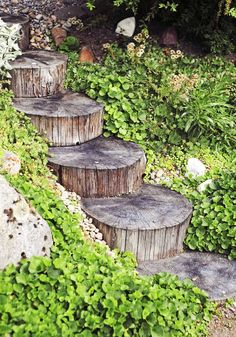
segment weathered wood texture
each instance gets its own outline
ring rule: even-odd
[[[20,31],[19,47],[23,51],[27,50],[29,46],[29,20],[27,16],[18,16],[8,15],[4,13],[2,14],[0,14],[0,19],[1,19],[10,26],[14,24],[19,24],[21,28]]]
[[[25,52],[19,57],[11,63],[12,67],[11,73],[12,77],[11,84],[15,97],[43,97],[50,96],[62,91],[64,86],[64,81],[67,62],[67,56],[60,53],[40,50],[41,51],[29,51]]]
[[[52,96],[48,98],[18,98],[14,100],[14,105],[17,110],[25,112],[30,117],[32,122],[42,135],[46,136],[49,141],[52,145],[57,146],[73,145],[80,144],[95,138],[102,134],[103,120],[103,106],[90,99],[84,95],[67,91],[58,95]]]
[[[120,139],[100,137],[78,146],[60,148],[56,147],[51,148],[49,153],[53,157],[49,159],[49,165],[58,177],[61,184],[68,189],[75,192],[84,197],[104,197],[120,195],[126,193],[130,193],[137,190],[142,185],[142,178],[145,168],[145,156],[142,150],[135,144],[130,142],[126,142]]]
[[[192,207],[188,200],[179,194],[164,187],[156,185],[143,185],[139,191],[134,194],[111,198],[86,198],[82,200],[82,207],[88,216],[92,218],[95,224],[103,234],[106,242],[112,248],[118,248],[122,251],[130,251],[134,253],[139,261],[152,260],[156,260],[172,256],[181,252],[183,248],[183,242],[187,227],[189,224],[192,212]]]

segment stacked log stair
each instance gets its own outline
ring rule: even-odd
[[[46,136],[51,144],[49,160],[49,165],[58,177],[59,182],[68,189],[77,193],[82,196],[82,207],[103,234],[105,240],[111,248],[118,248],[122,251],[130,251],[134,253],[139,261],[152,261],[176,255],[182,251],[185,234],[192,212],[192,206],[183,196],[162,186],[143,184],[143,177],[145,169],[145,156],[141,148],[136,144],[112,137],[107,139],[102,136],[103,118],[103,106],[83,95],[63,90],[67,59],[66,56],[55,52],[41,51],[25,51],[12,65],[12,89],[15,94],[14,104],[17,110],[25,112],[42,135]]]

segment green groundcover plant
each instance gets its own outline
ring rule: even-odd
[[[222,171],[216,172],[212,174],[208,174],[207,178],[211,178],[212,181],[204,192],[199,193],[197,190],[198,185],[202,182],[206,180],[206,177],[202,178],[181,178],[177,177],[164,184],[180,192],[192,201],[194,209],[190,225],[188,228],[185,244],[192,250],[215,252],[227,255],[231,259],[236,259],[236,181],[235,166],[230,170],[225,169]]]
[[[132,256],[126,254],[110,256],[104,246],[96,244],[92,245],[84,240],[78,225],[81,216],[70,213],[52,188],[48,179],[51,175],[45,166],[47,153],[47,145],[32,126],[28,118],[18,112],[12,107],[10,94],[6,91],[0,91],[0,148],[15,151],[22,161],[22,170],[20,176],[6,176],[12,185],[23,194],[49,224],[52,231],[54,244],[51,250],[51,257],[34,257],[30,259],[23,259],[18,267],[11,265],[4,270],[0,271],[0,336],[5,337],[10,336],[18,337],[37,336],[42,337],[61,336],[100,337],[111,336],[169,337],[178,336],[194,337],[204,335],[214,307],[208,300],[206,294],[187,280],[181,281],[176,277],[164,273],[150,277],[141,277],[134,270],[135,264]]]
[[[192,218],[187,233],[185,240],[187,247],[193,250],[215,252],[225,254],[231,259],[236,259],[236,165],[236,152],[232,148],[232,153],[228,155],[220,151],[211,149],[198,142],[196,144],[186,143],[181,146],[173,146],[164,150],[156,155],[155,161],[149,162],[146,172],[146,181],[154,184],[153,173],[161,169],[166,173],[161,183],[175,190],[184,195],[192,202],[194,209]],[[196,177],[186,176],[186,168],[187,158],[196,157],[202,160],[207,166],[208,170],[205,176],[201,177]],[[198,192],[198,185],[211,178],[211,182],[205,191]]]
[[[197,193],[199,192],[192,193],[191,198],[194,204],[193,218],[191,222],[191,226],[188,229],[188,234],[186,240],[186,244],[192,249],[197,249],[201,251],[205,250],[228,254],[231,259],[236,259],[236,176],[235,171],[233,172],[223,171],[214,179],[212,184],[210,184],[204,193]]]
[[[72,53],[67,75],[67,85],[76,91],[82,91],[105,105],[105,137],[113,134],[126,140],[135,141],[143,147],[149,160],[146,180],[150,182],[151,173],[157,169],[164,168],[167,173],[168,181],[159,182],[185,195],[193,202],[194,208],[193,216],[185,242],[188,248],[195,250],[210,251],[227,254],[231,259],[236,258],[235,205],[236,201],[235,188],[235,125],[236,70],[233,64],[226,61],[222,58],[209,56],[204,58],[196,58],[185,56],[181,51],[177,51],[149,46],[145,43],[145,34],[141,33],[134,37],[134,43],[128,43],[127,52],[113,45],[106,45],[108,52],[107,56],[102,64],[79,64]],[[203,160],[209,169],[207,175],[199,179],[192,179],[185,177],[187,159],[193,156]],[[197,185],[211,177],[215,183],[203,193],[197,192]]]
[[[181,144],[183,139],[194,141],[202,137],[213,143],[232,144],[236,140],[235,115],[236,69],[234,65],[220,58],[207,57],[202,59],[184,56],[182,52],[167,49],[163,51],[155,47],[149,47],[142,42],[129,43],[127,47],[127,52],[116,46],[108,46],[108,54],[102,65],[96,64],[80,64],[76,61],[70,63],[67,78],[67,85],[76,91],[84,91],[91,97],[105,104],[105,135],[115,134],[119,137],[137,142],[141,144],[147,144],[150,148],[150,141],[155,141],[158,145],[169,144]],[[143,49],[147,51],[142,54]]]

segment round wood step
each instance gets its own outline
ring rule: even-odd
[[[25,112],[30,117],[32,122],[42,135],[46,136],[49,141],[55,146],[75,145],[80,144],[95,138],[102,134],[103,120],[103,106],[83,95],[67,91],[58,95],[45,98],[16,98],[14,101],[14,105],[17,110]]]
[[[19,16],[9,15],[5,13],[1,13],[3,14],[0,14],[0,19],[1,19],[10,26],[11,26],[14,24],[19,24],[21,28],[20,31],[19,45],[20,49],[24,51],[24,50],[28,49],[29,45],[29,18],[26,16]]]
[[[84,197],[104,197],[120,195],[126,193],[130,193],[138,189],[142,183],[142,178],[145,168],[145,155],[138,145],[131,142],[126,142],[120,139],[98,137],[98,138],[78,146],[68,147],[55,147],[50,149],[50,153],[53,157],[49,159],[49,165],[58,177],[60,183],[68,189],[73,191]]]
[[[139,261],[152,260],[156,260],[172,256],[182,251],[183,247],[183,242],[187,227],[189,224],[192,212],[192,207],[189,201],[179,194],[167,188],[157,185],[143,185],[137,193],[118,197],[109,198],[91,198],[83,199],[82,207],[88,216],[92,218],[95,224],[103,234],[105,240],[111,248],[118,248],[122,251],[130,251],[134,253]]]
[[[12,89],[16,97],[44,97],[53,95],[63,90],[65,74],[67,62],[67,56],[60,53],[41,50],[23,52],[21,56],[11,63],[12,68],[11,73],[12,78],[11,83]]]

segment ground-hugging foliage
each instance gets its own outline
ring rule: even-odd
[[[147,50],[140,58],[135,53],[141,45],[135,39],[135,46],[129,44],[127,52],[115,46],[108,46],[108,55],[102,65],[80,64],[72,60],[68,67],[67,82],[74,91],[83,91],[105,105],[105,130],[104,135],[114,134],[126,140],[131,140],[140,144],[145,150],[149,160],[146,180],[150,181],[150,173],[156,169],[165,169],[169,180],[160,182],[185,195],[193,202],[194,208],[193,216],[185,242],[190,249],[223,253],[235,259],[236,234],[235,229],[235,164],[235,122],[236,70],[234,66],[221,58],[211,56],[199,59],[185,56],[180,52],[167,49],[163,50],[153,47],[144,46]],[[196,157],[203,160],[209,170],[205,177],[198,179],[185,178],[187,158]],[[201,194],[196,191],[197,185],[209,178],[215,179],[214,189],[210,188]]]
[[[128,46],[128,53],[115,46],[110,46],[108,55],[103,64],[88,64],[82,65],[71,62],[68,70],[67,85],[76,91],[84,91],[91,97],[105,104],[105,135],[114,134],[127,140],[132,140],[143,144],[153,140],[161,145],[166,144],[181,144],[183,139],[194,141],[200,137],[207,139],[212,142],[222,142],[229,143],[236,140],[234,109],[236,86],[236,70],[234,65],[219,58],[209,58],[200,59],[184,56],[181,52],[177,52],[167,49],[163,51],[155,47],[150,49],[140,57],[129,53],[133,46]]]
[[[188,281],[181,282],[177,277],[166,274],[162,274],[151,277],[140,277],[135,271],[133,257],[128,254],[110,256],[102,245],[95,245],[85,242],[78,226],[79,216],[70,213],[50,185],[46,177],[50,175],[45,166],[45,160],[47,153],[47,147],[44,141],[39,137],[27,118],[22,114],[18,113],[12,108],[10,94],[6,91],[0,93],[0,129],[4,128],[0,138],[0,148],[14,151],[22,160],[22,175],[7,177],[12,185],[20,191],[31,203],[48,223],[51,228],[54,242],[51,253],[51,258],[43,257],[35,257],[28,260],[23,259],[18,267],[10,266],[0,272],[0,336],[25,337],[54,337],[62,336],[99,337],[127,337],[131,336],[150,337],[162,336],[167,337],[179,336],[194,337],[204,335],[206,325],[211,316],[212,306],[207,299],[206,294]]]
[[[235,165],[233,170],[224,170],[220,172],[208,175],[208,178],[212,178],[212,182],[204,192],[199,193],[197,190],[197,186],[202,182],[206,180],[207,177],[198,179],[194,178],[175,178],[164,184],[181,193],[187,197],[193,204],[194,209],[190,225],[188,228],[185,243],[187,247],[193,250],[215,252],[227,255],[231,259],[236,259],[236,182]]]
[[[231,259],[236,259],[236,172],[222,172],[207,189],[202,195],[196,192],[192,194],[191,198],[194,205],[194,211],[191,225],[188,229],[188,234],[186,240],[186,244],[192,249],[197,249],[201,251],[205,250],[228,254]]]
[[[215,252],[225,254],[231,259],[236,259],[236,188],[236,176],[235,149],[230,156],[226,154],[206,147],[202,144],[187,144],[178,147],[166,148],[164,153],[158,153],[154,162],[150,162],[148,166],[146,181],[153,182],[152,175],[156,168],[164,170],[167,174],[161,183],[179,192],[187,197],[192,202],[194,209],[192,217],[185,241],[186,246],[193,250]],[[186,160],[192,157],[196,157],[202,160],[208,167],[208,171],[204,177],[186,177]],[[197,189],[199,185],[208,179],[212,179],[212,183],[207,188],[204,192],[199,193]]]

